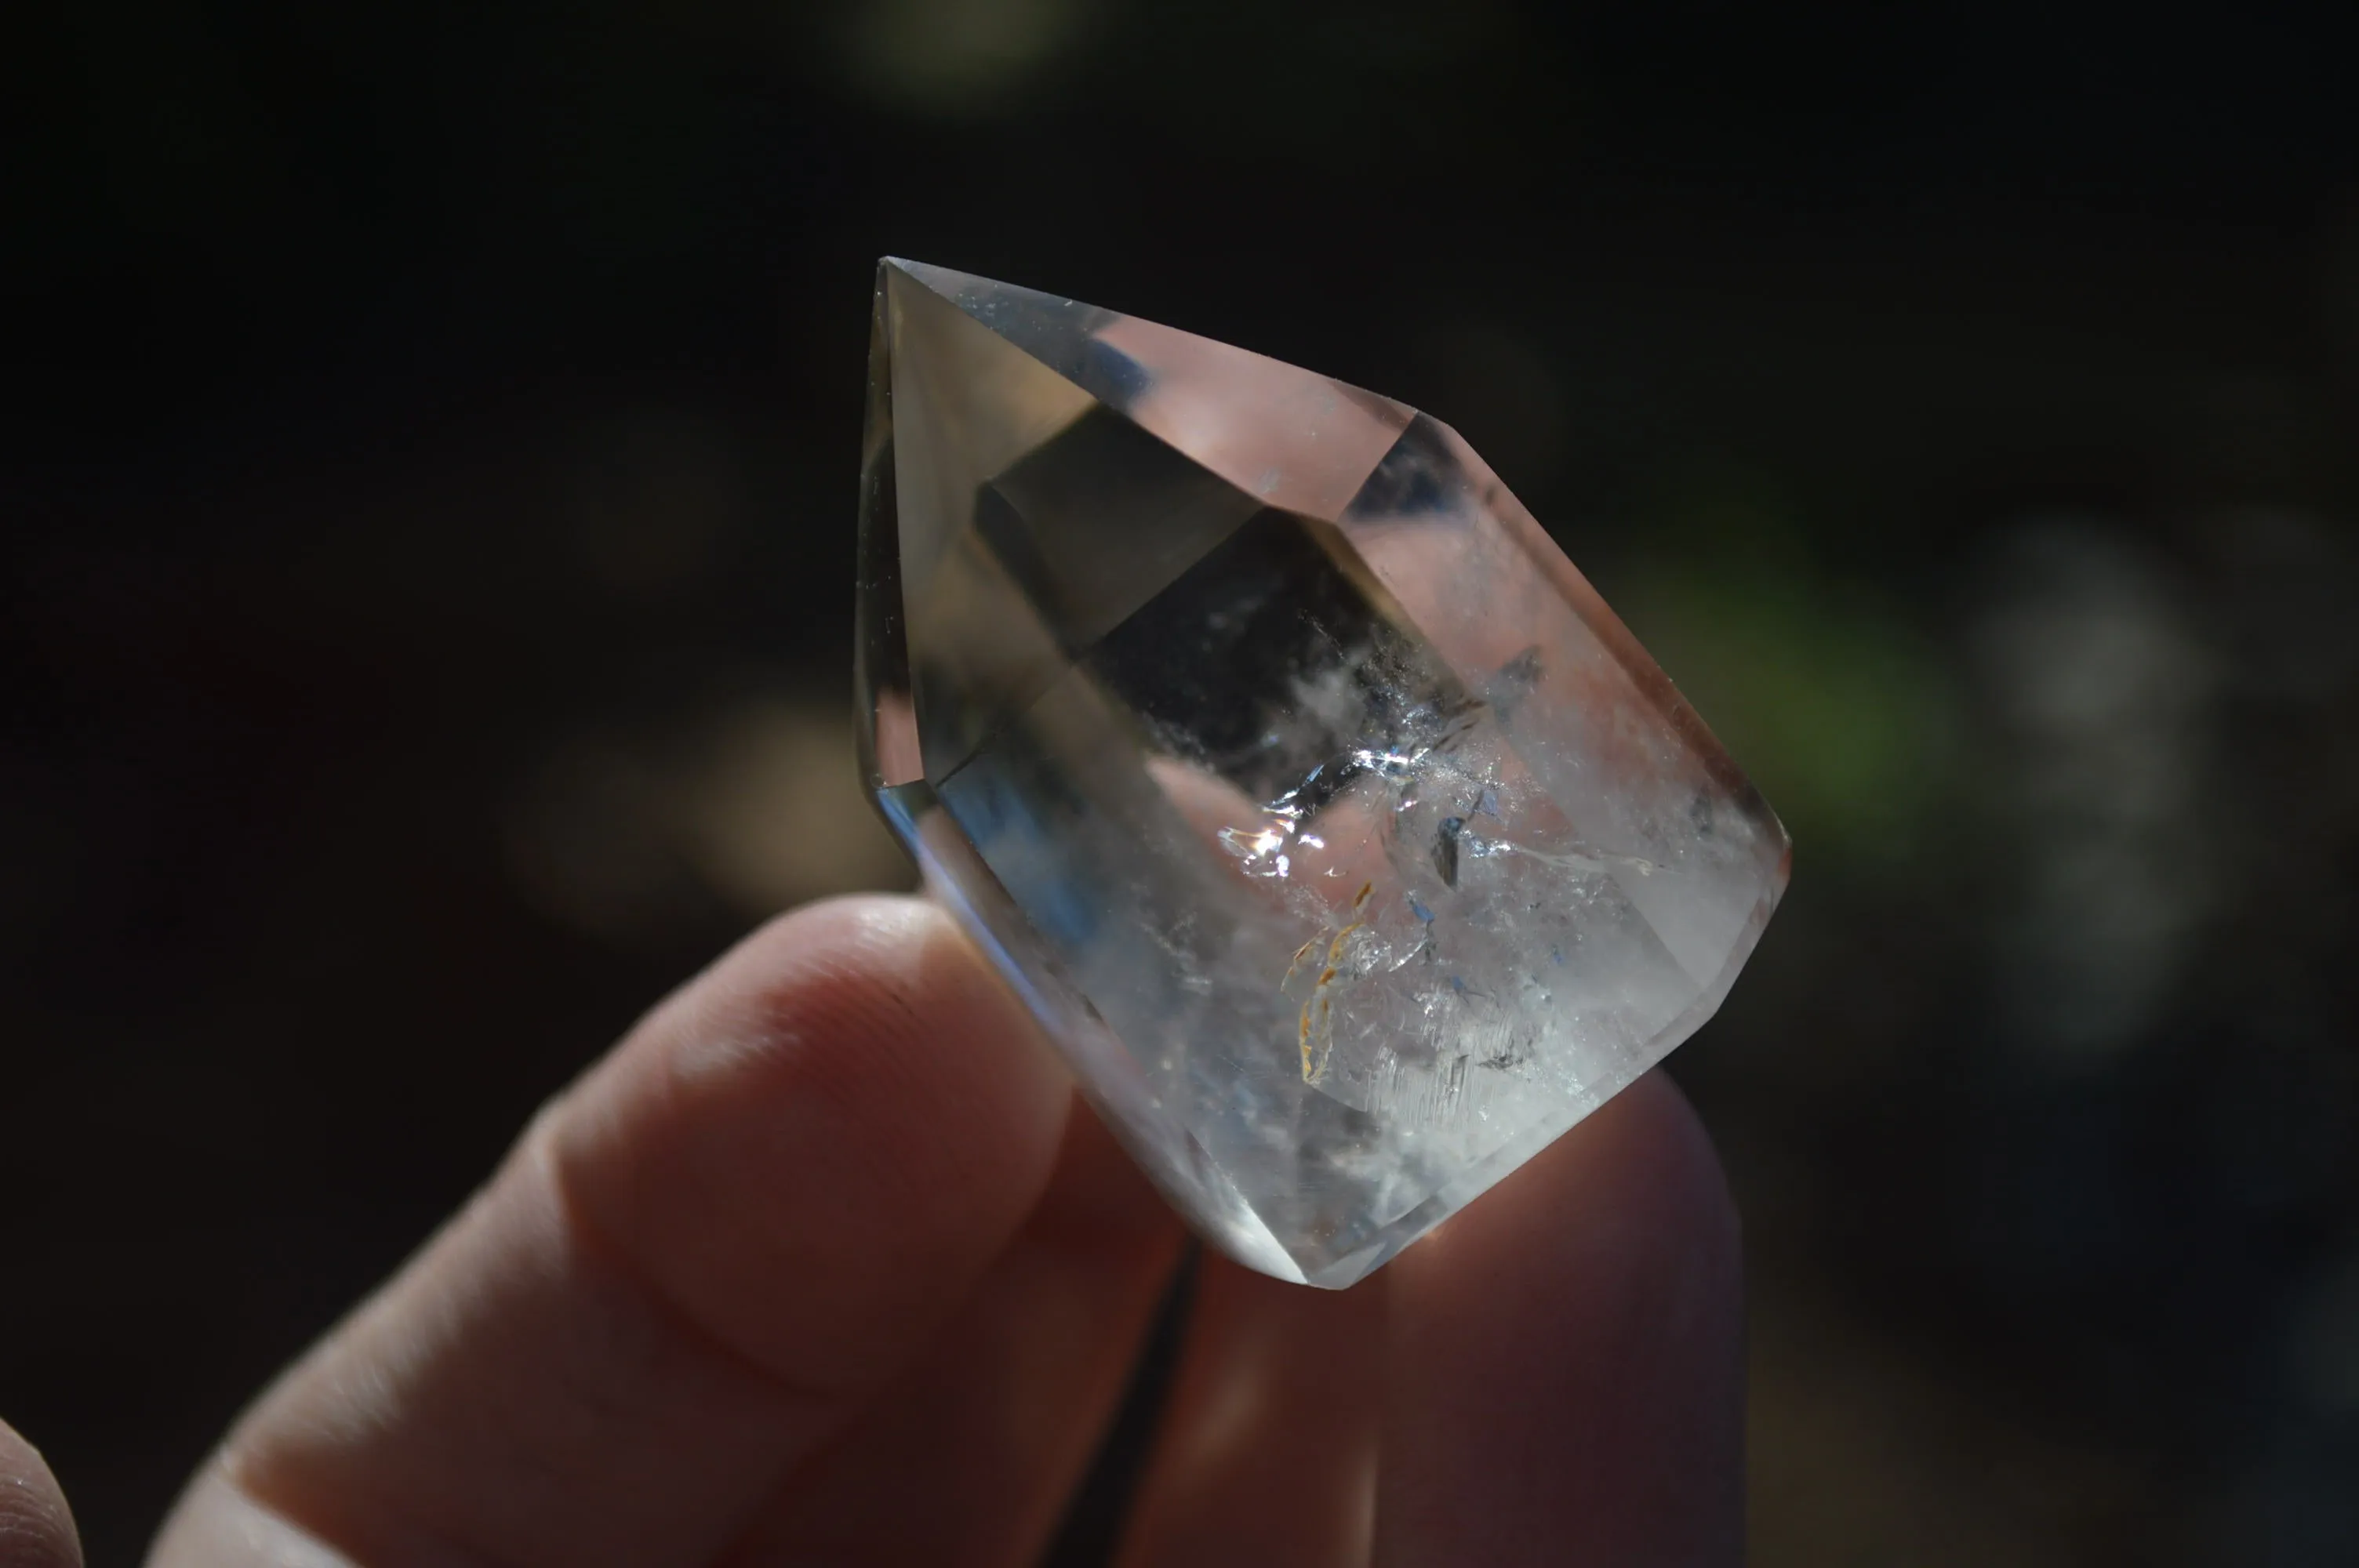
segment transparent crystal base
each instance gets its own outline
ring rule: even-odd
[[[888,260],[878,274],[864,484],[859,665],[864,767],[882,812],[1071,1062],[1090,1098],[1173,1203],[1222,1251],[1275,1277],[1348,1286],[1516,1167],[1693,1033],[1723,998],[1784,888],[1789,850],[1777,818],[1594,591],[1454,431],[1400,405],[1254,354],[1103,310],[935,268]]]

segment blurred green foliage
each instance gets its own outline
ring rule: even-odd
[[[1810,874],[1880,879],[1927,874],[1922,840],[1954,800],[1953,772],[1960,719],[1957,695],[1920,632],[1871,584],[1815,570],[1800,535],[1783,524],[1764,518],[1751,526],[1692,538],[1677,557],[1646,555],[1626,574],[1616,604],[1780,813]]]

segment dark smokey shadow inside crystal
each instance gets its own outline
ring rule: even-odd
[[[1085,662],[1110,694],[1145,717],[1160,749],[1212,770],[1265,805],[1283,800],[1312,816],[1368,770],[1447,741],[1480,706],[1359,568],[1337,532],[1318,520],[1265,508],[1100,642]]]
[[[930,640],[959,656],[919,654],[919,721],[930,776],[943,777],[1043,694],[1075,659],[1186,571],[1258,509],[1250,498],[1102,405],[1067,426],[977,490],[969,522],[925,587],[912,614],[960,627],[960,634]]]

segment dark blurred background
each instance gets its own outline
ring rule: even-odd
[[[1806,11],[1673,0],[1615,8],[1489,0],[879,0],[870,5],[92,0],[20,17],[4,58],[7,415],[0,426],[0,1408],[51,1454],[101,1564],[133,1560],[179,1480],[244,1399],[459,1202],[527,1115],[658,995],[768,912],[817,892],[908,880],[854,789],[848,707],[853,509],[871,266],[891,251],[1078,296],[1269,351],[1403,397],[1457,425],[1542,515],[1753,772],[1799,841],[1793,892],[1727,1010],[1677,1061],[1725,1150],[1747,1221],[1754,1306],[1753,1554],[1760,1564],[2359,1563],[2359,59],[2330,24],[2226,7],[2077,13],[2015,1]]]

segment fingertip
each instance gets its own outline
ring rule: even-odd
[[[1070,1109],[1070,1080],[1016,999],[943,912],[919,899],[861,896],[810,906],[772,922],[664,1006],[552,1118],[552,1152],[561,1184],[590,1223],[719,1337],[761,1363],[826,1381],[861,1379],[914,1336],[910,1315],[945,1306],[929,1278],[953,1294],[1002,1247],[1047,1185]],[[825,1368],[809,1365],[813,1346],[826,1346]]]
[[[71,1514],[60,1487],[41,1454],[12,1428],[0,1422],[0,1568],[79,1568],[83,1560]]]
[[[780,1064],[782,1047],[832,1023],[864,1024],[878,1012],[909,1014],[929,969],[952,982],[989,980],[984,965],[940,907],[919,897],[852,894],[805,905],[780,914],[750,933],[693,981],[668,999],[625,1043],[622,1054],[660,1053],[666,1071],[685,1085]]]

